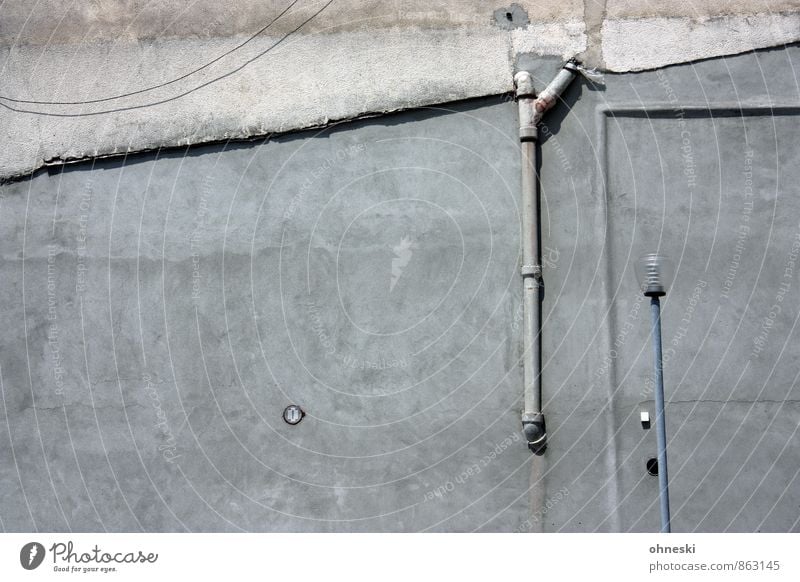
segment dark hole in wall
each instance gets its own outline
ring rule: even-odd
[[[654,476],[658,476],[658,460],[655,458],[651,458],[646,461],[646,469],[649,475]]]
[[[526,10],[517,4],[511,4],[510,6],[498,9],[494,11],[494,23],[506,30],[525,27],[529,24],[529,18]]]

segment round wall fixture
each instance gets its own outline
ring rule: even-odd
[[[286,423],[292,425],[296,425],[302,420],[305,415],[305,413],[299,406],[295,405],[290,405],[286,407],[283,413],[283,418]]]

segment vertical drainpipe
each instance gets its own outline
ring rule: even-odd
[[[523,431],[530,450],[537,455],[543,454],[547,445],[545,418],[542,412],[541,354],[543,281],[539,242],[540,238],[538,155],[538,125],[544,115],[554,104],[573,79],[579,74],[579,64],[573,59],[567,62],[550,84],[536,97],[532,77],[527,71],[518,72],[514,78],[519,111],[522,170],[522,234],[523,256],[521,271],[523,282],[523,354],[524,408],[522,416]]]

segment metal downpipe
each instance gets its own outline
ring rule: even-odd
[[[523,382],[524,408],[522,416],[523,431],[530,450],[539,456],[545,452],[547,444],[547,435],[544,415],[542,411],[541,356],[543,283],[540,248],[540,229],[538,177],[538,125],[544,115],[556,102],[558,98],[579,72],[577,61],[570,60],[545,90],[536,97],[531,74],[525,71],[518,72],[514,78],[520,119],[522,211],[522,244],[523,258],[521,272],[523,283]]]

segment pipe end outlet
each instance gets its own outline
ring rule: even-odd
[[[535,455],[543,455],[547,446],[547,435],[544,415],[541,413],[527,413],[522,416],[523,431],[529,448]]]

